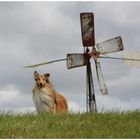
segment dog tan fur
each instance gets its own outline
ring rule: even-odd
[[[48,74],[40,75],[36,70],[34,73],[34,80],[36,81],[33,89],[33,100],[37,110],[39,113],[43,113],[46,112],[51,113],[62,112],[66,112],[68,111],[68,107],[67,102],[65,98],[65,97],[60,94],[56,92],[51,83],[49,79],[50,75],[50,74],[46,73]]]

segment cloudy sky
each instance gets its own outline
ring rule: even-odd
[[[74,110],[85,111],[86,105],[86,68],[84,67],[76,68],[71,70],[67,70],[66,63],[65,61],[44,66],[33,69],[24,69],[23,66],[57,59],[66,58],[66,53],[82,53],[83,51],[80,27],[80,20],[79,16],[81,12],[93,12],[95,17],[95,27],[96,43],[118,36],[122,36],[125,52],[140,52],[140,14],[140,2],[73,2],[49,2],[0,2],[0,78],[0,110],[7,110],[11,109],[15,112],[19,112],[34,111],[35,109],[32,98],[32,89],[34,84],[33,75],[34,69],[41,73],[50,73],[52,81],[56,90],[64,95],[67,99],[69,104],[70,110]],[[109,93],[109,96],[102,96],[99,90],[99,84],[98,86],[95,70],[94,61],[91,61],[96,94],[96,99],[98,110],[125,110],[140,109],[140,69],[128,66],[117,60],[100,60],[102,65],[102,69]]]

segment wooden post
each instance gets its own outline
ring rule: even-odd
[[[87,78],[86,83],[86,93],[87,91],[86,96],[87,96],[86,99],[86,108],[87,112],[97,112],[96,101],[94,87],[92,73],[91,68],[90,59],[89,57],[87,66],[86,71],[86,80]],[[87,47],[86,53],[88,54],[88,50],[89,51]]]

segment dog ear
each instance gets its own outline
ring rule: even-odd
[[[40,74],[36,71],[34,71],[34,80],[36,80],[39,75]]]
[[[47,73],[43,75],[48,78],[51,76],[49,75],[51,74]]]
[[[49,79],[50,75],[51,74],[47,73],[43,75],[47,78],[45,78],[47,83],[49,83]]]

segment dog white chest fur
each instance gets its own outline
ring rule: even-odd
[[[33,100],[37,110],[40,113],[45,113],[43,112],[51,113],[62,112],[66,112],[68,111],[68,107],[67,102],[64,96],[61,95],[56,92],[53,87],[49,79],[50,74],[46,73],[48,74],[40,75],[36,70],[34,73],[34,80],[36,81],[33,89]]]
[[[46,88],[42,88],[40,89],[36,89],[34,93],[33,100],[37,110],[39,113],[48,112],[48,113],[53,112],[57,111],[56,110],[55,107],[56,109],[55,104],[54,99],[53,99],[51,94],[49,94],[49,90],[48,92]]]

